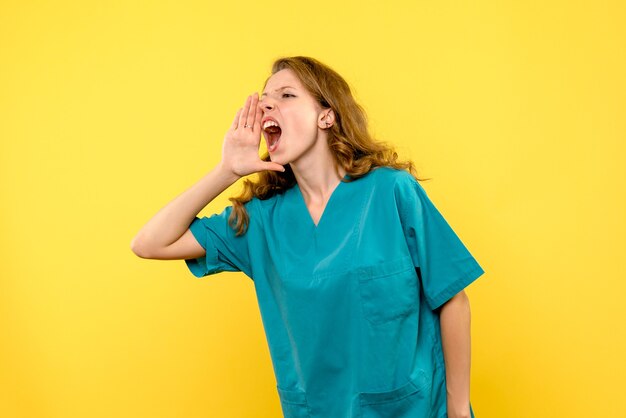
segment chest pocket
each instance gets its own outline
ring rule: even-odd
[[[399,318],[405,317],[418,310],[419,304],[419,287],[418,277],[412,262],[411,256],[409,255],[401,258],[369,266],[357,268],[358,278],[358,284],[362,307],[365,318],[371,323],[375,325],[383,324]]]

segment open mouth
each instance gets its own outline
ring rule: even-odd
[[[275,125],[271,125],[266,127],[263,131],[268,147],[268,151],[273,152],[277,147],[282,133],[282,129],[278,126]]]

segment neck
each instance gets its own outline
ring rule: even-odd
[[[345,175],[345,170],[336,164],[325,138],[318,138],[317,145],[296,161],[291,162],[290,166],[294,174],[295,178],[306,201],[316,203],[321,202],[325,202]]]

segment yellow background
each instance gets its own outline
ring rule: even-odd
[[[247,95],[260,90],[275,57],[309,54],[342,73],[369,114],[373,134],[396,145],[401,157],[414,160],[421,174],[434,180],[423,184],[430,196],[487,273],[466,289],[472,308],[472,362],[471,399],[477,418],[526,417],[626,417],[623,399],[626,343],[623,321],[625,317],[626,155],[626,12],[621,1],[493,1],[314,2],[1,1],[0,6],[0,254],[0,417],[84,418],[115,417],[278,417],[281,412],[273,372],[252,281],[240,273],[225,273],[196,280],[181,261],[141,260],[130,251],[130,240],[153,214],[209,171],[220,160],[222,139]],[[238,181],[200,214],[219,212],[241,185]]]

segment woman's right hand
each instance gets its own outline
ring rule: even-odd
[[[231,126],[225,136],[222,151],[222,166],[236,175],[242,177],[257,172],[267,170],[271,170],[284,172],[285,170],[283,166],[277,163],[262,161],[258,153],[261,137],[261,121],[263,112],[258,105],[258,93],[255,93],[248,97],[243,108],[239,109]]]

